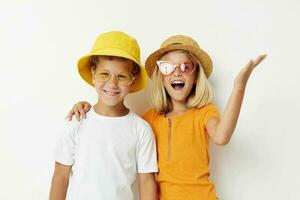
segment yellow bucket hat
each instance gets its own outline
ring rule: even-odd
[[[138,64],[140,68],[140,73],[136,79],[133,86],[130,91],[130,93],[139,91],[145,87],[147,83],[148,79],[147,74],[145,68],[141,65],[140,60],[140,49],[136,39],[122,32],[118,31],[110,31],[112,32],[101,33],[96,40],[92,48],[88,54],[80,58],[77,65],[80,76],[89,84],[94,87],[94,85],[92,82],[92,76],[90,68],[89,58],[94,55],[113,56],[126,58],[131,60]]]
[[[168,38],[161,44],[160,48],[151,54],[146,60],[145,66],[149,77],[151,77],[154,70],[157,66],[156,61],[158,61],[162,56],[164,54],[170,51],[175,50],[183,50],[188,51],[194,54],[199,60],[204,70],[204,72],[207,78],[209,77],[212,71],[213,65],[212,61],[210,57],[204,50],[200,48],[197,42],[190,37],[183,35],[175,35]]]

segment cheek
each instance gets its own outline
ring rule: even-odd
[[[130,89],[134,86],[132,85],[128,86],[119,86],[119,87],[121,90],[125,95],[129,93]]]
[[[167,76],[163,76],[163,78],[162,76],[163,82],[165,86],[169,84],[170,80],[170,76],[168,74]]]
[[[197,83],[197,74],[191,74],[185,77],[186,79],[186,85],[188,88],[192,87],[191,88]]]
[[[94,86],[96,90],[99,90],[103,88],[104,83],[99,82],[95,81],[94,82],[94,78],[93,80]]]

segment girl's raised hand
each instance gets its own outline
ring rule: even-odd
[[[262,62],[267,56],[268,55],[265,54],[258,56],[255,60],[251,59],[247,65],[240,71],[236,78],[234,83],[234,87],[240,89],[245,89],[248,79],[254,68]]]
[[[71,121],[73,116],[74,114],[76,118],[79,122],[81,117],[85,118],[86,117],[86,113],[91,109],[91,105],[87,102],[82,101],[84,102],[79,102],[74,105],[73,107],[69,112],[66,118],[67,119],[70,121]]]

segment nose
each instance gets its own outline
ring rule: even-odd
[[[175,68],[174,73],[173,71],[173,76],[181,76],[182,74],[181,70],[179,65],[178,64]]]
[[[111,76],[111,77],[107,82],[111,88],[116,88],[118,85],[118,81],[116,77],[117,76]]]

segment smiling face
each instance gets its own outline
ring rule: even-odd
[[[98,102],[100,105],[110,109],[119,108],[124,106],[124,98],[129,92],[133,85],[133,81],[128,85],[121,84],[124,78],[124,75],[129,74],[131,75],[133,66],[133,62],[129,60],[125,60],[117,58],[99,58],[99,61],[95,70],[93,74],[93,81],[94,85],[99,97],[99,101]],[[106,81],[100,80],[109,73],[110,78]],[[98,79],[97,76],[103,76]]]
[[[196,69],[191,72],[192,73],[187,74],[182,72],[180,68],[181,67],[176,67],[174,71],[171,74],[167,75],[163,75],[163,80],[164,86],[171,99],[172,103],[176,102],[180,103],[185,104],[188,98],[188,97],[192,90],[194,85],[195,85],[197,78],[198,70]],[[167,61],[174,64],[179,65],[185,63],[189,63],[193,62],[185,53],[178,51],[172,51],[167,53],[159,60],[163,61]]]

